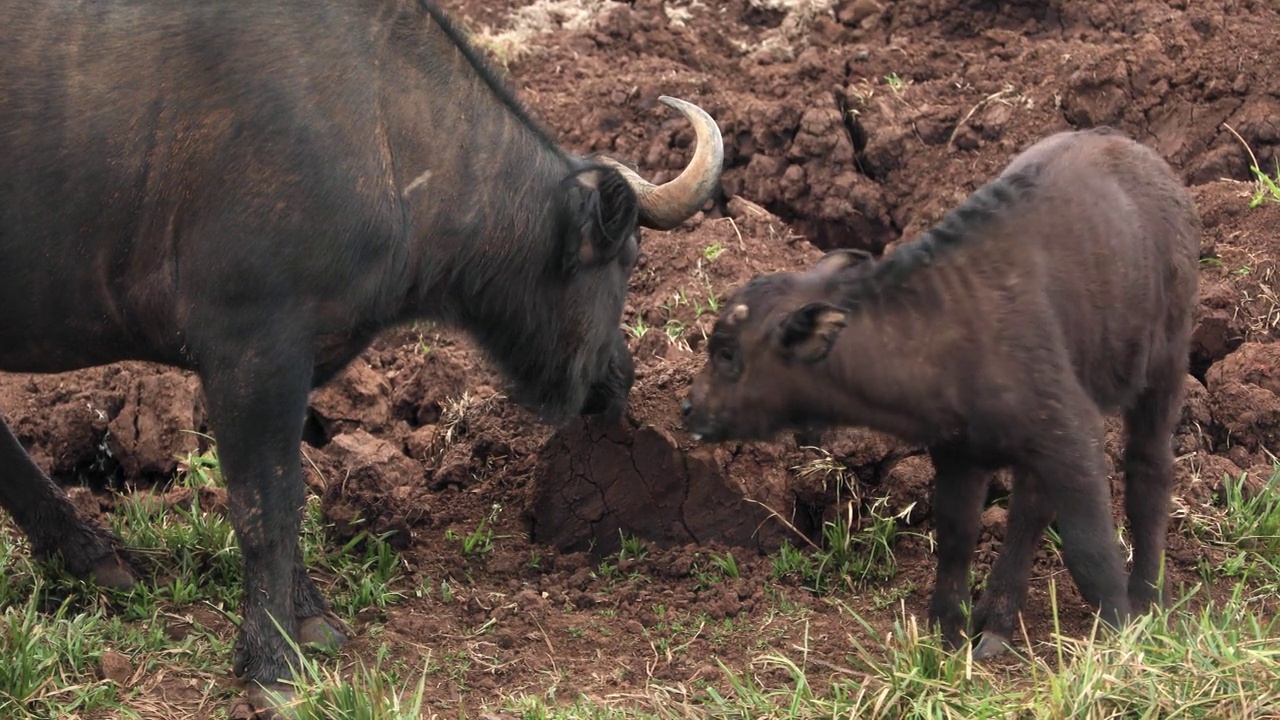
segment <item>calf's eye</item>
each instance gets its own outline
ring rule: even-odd
[[[717,372],[722,376],[732,380],[737,378],[741,371],[741,369],[735,348],[729,347],[721,347],[714,352],[713,359]]]

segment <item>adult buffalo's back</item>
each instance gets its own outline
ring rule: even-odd
[[[318,0],[306,3],[152,0],[0,4],[0,278],[0,371],[56,372],[130,358],[194,369],[202,381],[231,496],[232,515],[247,567],[244,618],[235,664],[261,703],[260,687],[288,677],[285,645],[271,618],[302,640],[341,641],[345,629],[307,576],[296,547],[302,492],[298,448],[308,391],[340,370],[382,327],[414,317],[434,317],[471,331],[512,381],[514,396],[553,422],[580,412],[618,412],[634,379],[619,320],[637,248],[637,225],[668,229],[695,213],[715,191],[722,163],[721,137],[713,121],[694,105],[663,97],[694,124],[699,144],[689,167],[672,182],[655,188],[613,159],[577,157],[558,148],[507,93],[437,9],[419,0]],[[113,537],[84,521],[0,423],[0,499],[41,555],[60,551],[72,572],[122,586],[134,581]]]

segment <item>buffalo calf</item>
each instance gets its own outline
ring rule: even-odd
[[[991,471],[1011,466],[1015,480],[1003,551],[973,612],[971,635],[983,634],[975,653],[982,658],[1001,652],[1012,635],[1039,537],[1056,515],[1066,565],[1084,597],[1115,626],[1161,599],[1160,577],[1173,479],[1171,436],[1177,422],[1197,293],[1200,220],[1179,178],[1155,152],[1108,127],[1052,135],[1031,146],[933,228],[878,261],[848,250],[831,251],[809,270],[756,276],[728,299],[708,342],[709,357],[682,406],[687,428],[707,441],[766,439],[781,430],[859,424],[927,446],[936,470],[933,504],[939,561],[930,615],[954,648],[964,636],[963,604],[969,597],[968,570]],[[1122,412],[1127,442],[1124,456],[1125,506],[1133,543],[1133,567],[1127,583],[1112,516],[1102,437],[1103,413]]]

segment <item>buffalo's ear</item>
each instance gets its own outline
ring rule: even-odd
[[[562,200],[563,256],[566,274],[571,275],[580,267],[594,267],[613,261],[637,229],[639,210],[635,193],[623,176],[611,167],[595,166],[567,177],[562,186]]]
[[[809,303],[791,313],[780,322],[776,337],[779,348],[784,355],[803,362],[815,362],[826,357],[839,333],[847,324],[847,310],[825,302],[818,301]]]

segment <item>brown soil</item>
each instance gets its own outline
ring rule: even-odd
[[[1276,4],[1259,0],[978,2],[974,0],[845,0],[826,13],[774,9],[787,3],[735,0],[606,2],[586,27],[531,35],[520,56],[510,56],[510,82],[539,118],[576,152],[609,150],[661,181],[682,168],[693,136],[686,123],[654,101],[662,93],[691,99],[717,117],[727,142],[724,193],[712,210],[670,233],[647,232],[624,322],[649,328],[632,342],[639,374],[628,418],[613,426],[584,421],[554,432],[502,397],[502,383],[463,335],[418,325],[389,333],[314,399],[308,426],[308,476],[340,541],[353,535],[358,518],[375,531],[396,530],[406,572],[399,586],[409,597],[384,614],[361,614],[351,652],[367,659],[381,643],[403,656],[468,654],[464,671],[428,678],[433,708],[476,708],[512,692],[607,695],[641,691],[647,680],[724,685],[715,658],[739,670],[768,647],[788,652],[807,637],[816,673],[837,672],[861,627],[789,578],[771,581],[769,553],[783,543],[820,542],[820,525],[842,512],[831,477],[795,470],[828,453],[846,467],[865,508],[879,496],[913,533],[931,533],[928,458],[892,438],[856,430],[829,433],[814,451],[811,438],[783,438],[774,443],[697,446],[680,430],[677,410],[713,315],[698,310],[757,273],[805,265],[834,245],[882,250],[921,231],[1002,167],[1020,147],[1055,130],[1112,123],[1157,148],[1186,177],[1206,221],[1201,301],[1183,422],[1176,439],[1178,508],[1194,510],[1210,502],[1225,473],[1268,472],[1268,450],[1280,449],[1280,298],[1276,295],[1280,203],[1249,209],[1249,153],[1225,125],[1237,130],[1264,169],[1280,162],[1280,69],[1268,56],[1280,27]],[[202,403],[194,378],[138,363],[54,376],[0,375],[0,407],[39,463],[66,484],[144,486],[169,477],[179,455],[201,443]],[[932,587],[933,555],[922,535],[904,534],[896,541],[897,576],[839,595],[882,632],[901,610],[923,617]],[[1056,555],[1045,547],[1038,558],[1025,618],[1033,640],[1050,636],[1048,582],[1056,578],[1064,633],[1086,634],[1090,617]],[[1175,583],[1198,582],[1197,562],[1218,552],[1194,539],[1181,512],[1170,531],[1170,576]],[[443,2],[475,31],[504,27],[518,0]],[[467,560],[446,531],[467,535],[496,510],[494,552]],[[619,531],[645,539],[650,555],[620,563],[617,579],[602,576],[599,561],[619,548]],[[976,561],[984,572],[1000,549],[999,508],[989,511]],[[706,582],[710,553],[730,549],[739,561],[740,579]],[[663,651],[654,641],[675,616],[687,624],[680,651]],[[800,605],[809,625],[770,612],[780,597]],[[110,495],[80,492],[84,504],[110,511]],[[1106,445],[1114,463],[1121,445],[1113,422]],[[437,589],[448,578],[456,598],[446,604]],[[712,631],[726,617],[739,629],[725,636]]]

